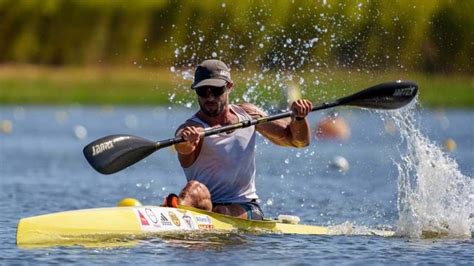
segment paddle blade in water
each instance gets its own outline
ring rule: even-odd
[[[129,135],[110,135],[97,140],[87,145],[83,150],[84,155],[92,167],[99,172],[103,174],[110,174],[115,173],[129,166],[130,166],[146,157],[158,149],[158,148],[155,142],[135,136]]]
[[[389,82],[380,84],[369,88],[349,96],[342,98],[337,101],[339,105],[348,105],[366,108],[389,109],[396,109],[402,107],[411,102],[418,92],[418,87],[415,82],[405,81],[398,81],[394,82]]]

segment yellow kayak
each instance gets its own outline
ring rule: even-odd
[[[79,245],[86,246],[101,243],[125,243],[130,241],[152,237],[157,237],[161,234],[168,234],[194,232],[226,232],[240,230],[250,232],[313,235],[334,235],[347,234],[338,230],[332,230],[331,227],[297,224],[300,220],[295,216],[282,216],[277,220],[252,221],[228,216],[185,206],[174,208],[155,206],[135,206],[131,207],[121,207],[99,208],[69,211],[54,213],[20,219],[17,230],[17,245],[21,247]],[[375,230],[369,230],[367,234],[387,237],[395,235],[393,231]]]

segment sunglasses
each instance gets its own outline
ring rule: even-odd
[[[226,88],[225,86],[221,87],[214,87],[208,86],[206,87],[202,87],[198,88],[195,90],[198,96],[202,97],[203,98],[207,98],[211,93],[214,97],[218,97],[220,96],[224,93]]]

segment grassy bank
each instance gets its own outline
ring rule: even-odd
[[[190,81],[183,78],[184,74],[173,73],[168,69],[144,68],[110,68],[106,67],[70,68],[51,68],[31,66],[0,66],[0,104],[108,104],[131,105],[157,105],[184,104],[192,101],[193,97],[189,90]],[[407,79],[416,81],[420,87],[420,100],[424,107],[474,108],[474,78],[467,76],[450,76],[397,73],[364,73],[347,71],[307,72],[292,76],[269,72],[262,75],[257,71],[248,71],[235,73],[233,77],[237,85],[236,91],[233,95],[234,99],[249,98],[254,101],[275,102],[281,102],[284,98],[280,84],[286,84],[289,77],[297,84],[304,79],[304,83],[300,86],[304,96],[315,101],[322,101],[342,96],[381,82],[399,79]],[[259,84],[252,92],[251,86]]]

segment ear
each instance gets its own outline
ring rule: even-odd
[[[226,87],[228,90],[232,90],[234,86],[234,83],[232,82],[227,82]]]

